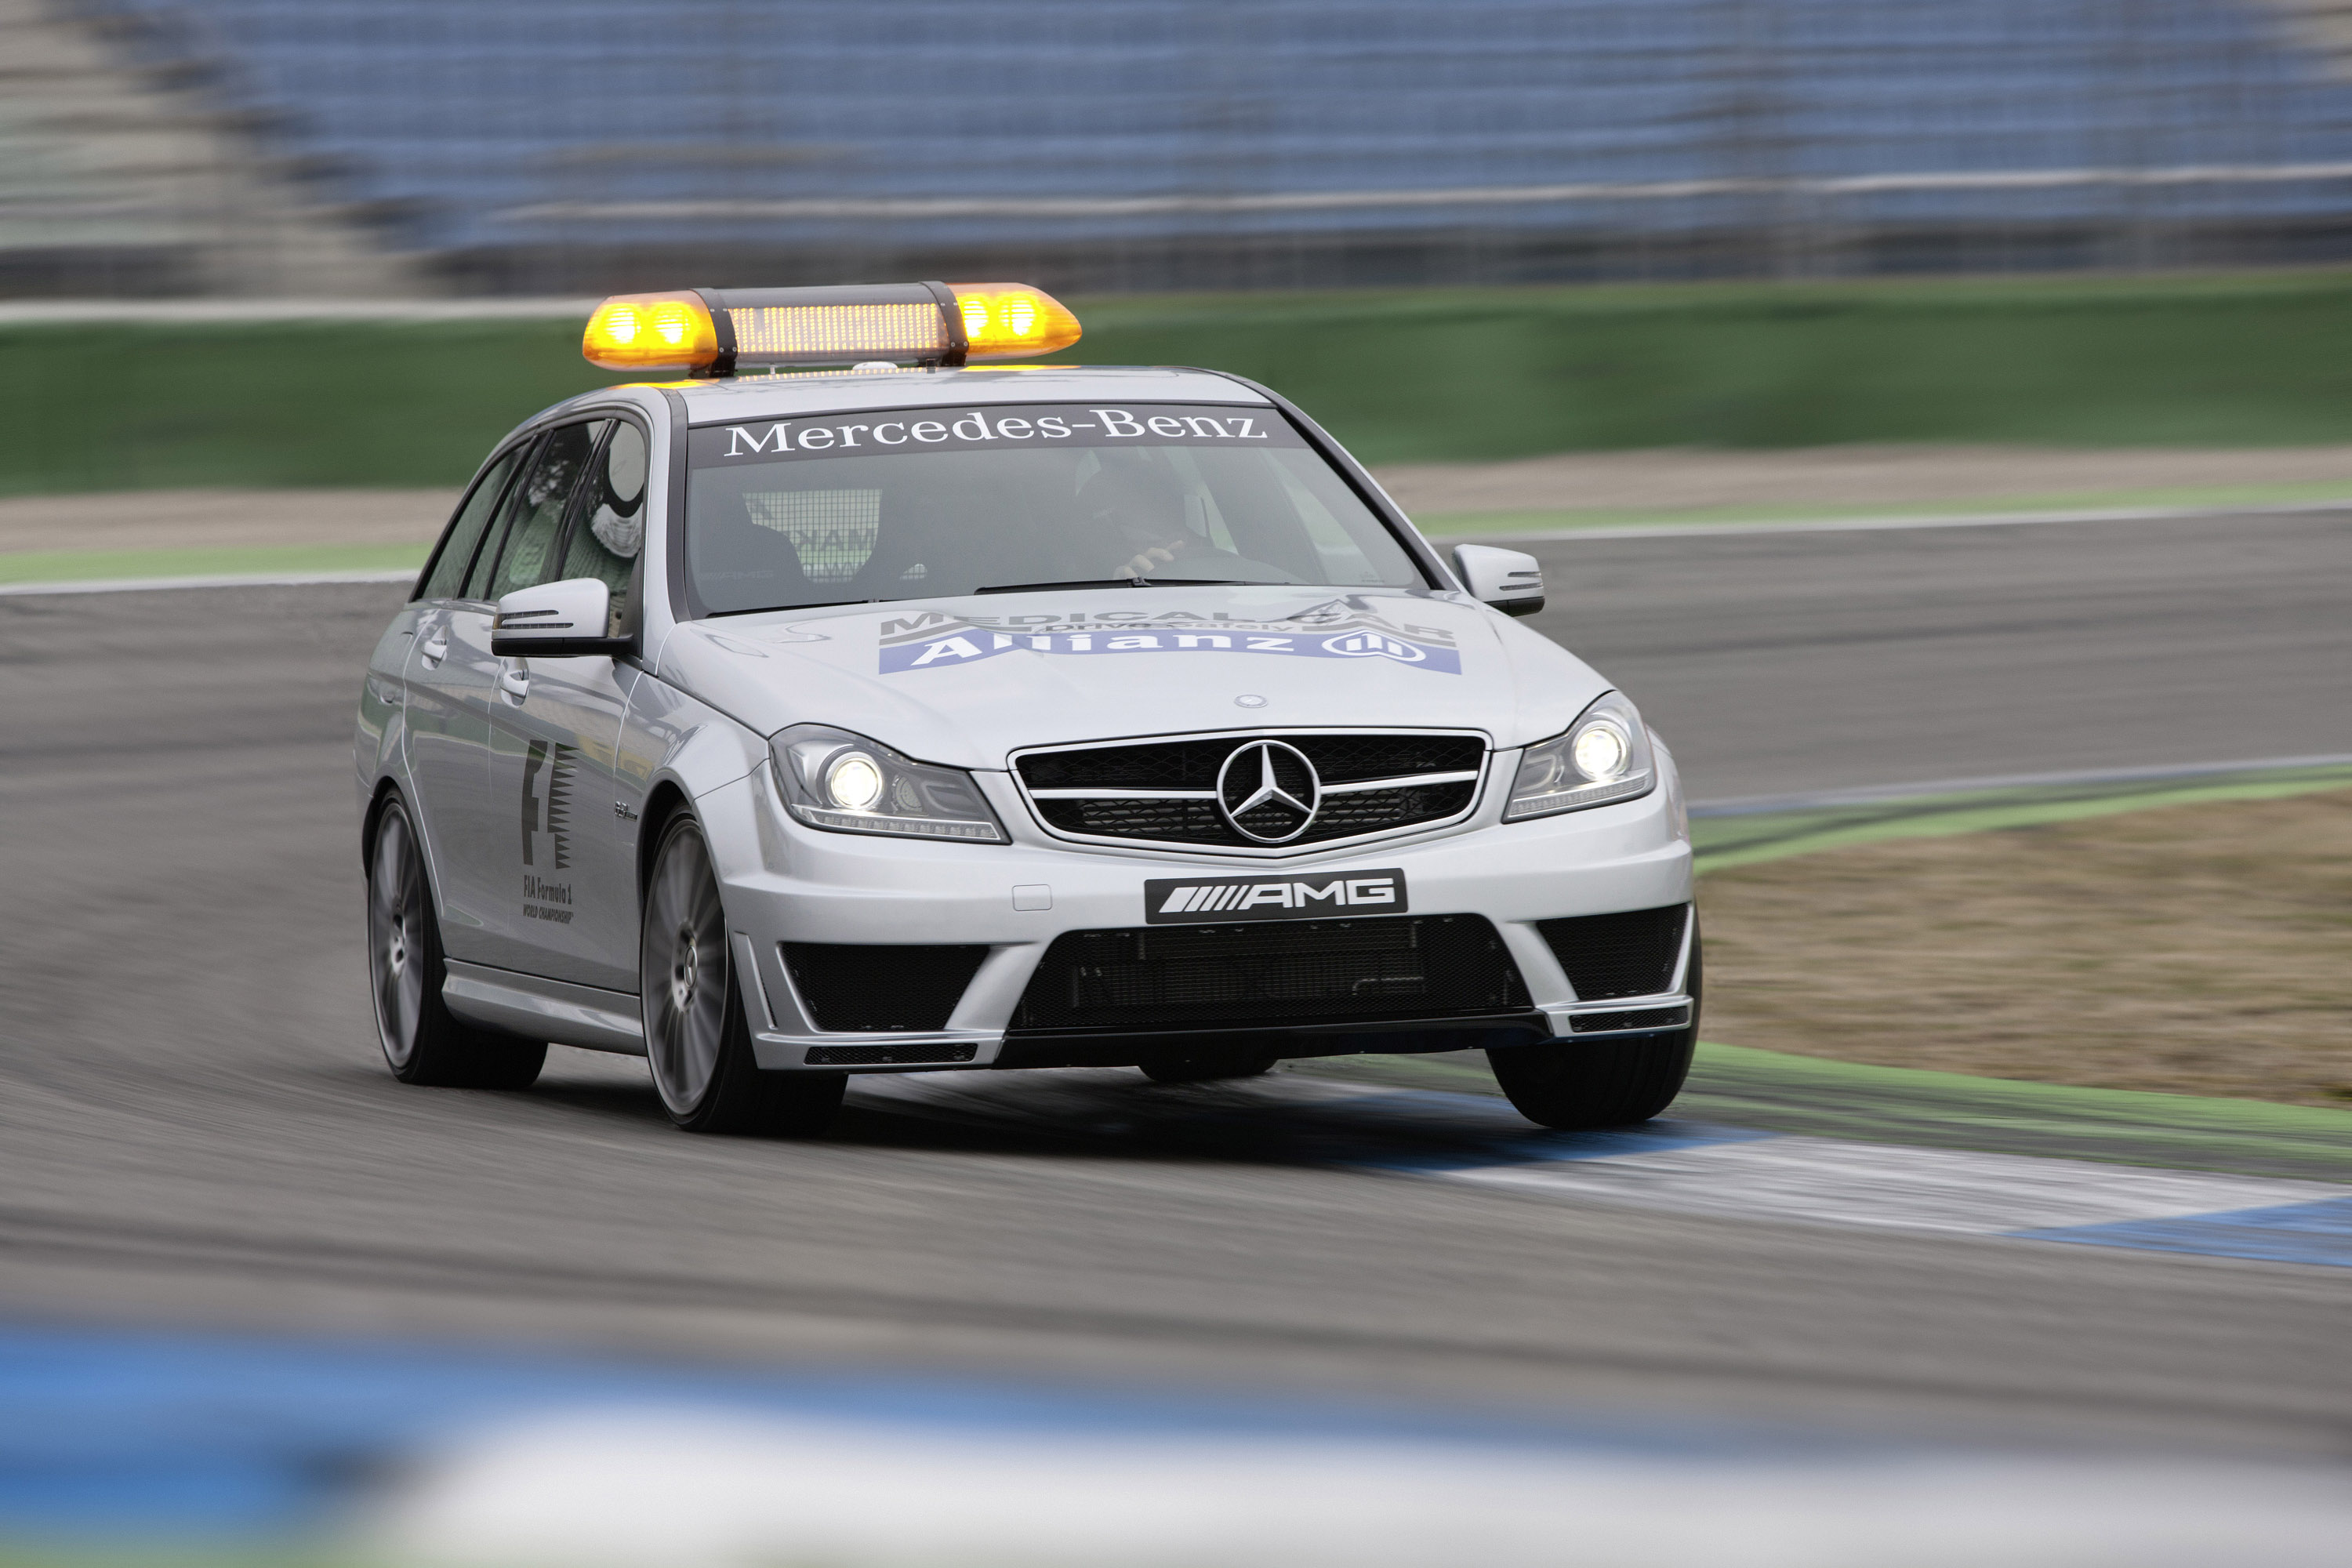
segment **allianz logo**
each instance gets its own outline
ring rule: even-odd
[[[1396,907],[1401,889],[1396,877],[1367,878],[1333,878],[1319,884],[1303,880],[1202,883],[1177,886],[1169,891],[1156,913],[1164,915],[1237,912],[1265,907],[1300,910],[1369,906]]]
[[[1325,639],[1323,646],[1328,651],[1341,657],[1380,657],[1408,663],[1424,662],[1428,657],[1427,650],[1409,641],[1371,631],[1358,631]]]

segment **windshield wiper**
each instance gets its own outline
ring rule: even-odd
[[[874,598],[861,598],[791,605],[755,606],[748,608],[709,612],[708,618],[791,611],[822,607],[835,607],[851,605],[882,603],[887,601]]]
[[[1135,577],[1108,579],[1048,582],[978,587],[971,591],[974,595],[1013,593],[1114,588],[1141,588],[1188,585],[1253,585],[1253,580],[1226,580],[1179,578],[1156,580]]]

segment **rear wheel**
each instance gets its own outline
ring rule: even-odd
[[[1670,1033],[1617,1040],[1571,1041],[1493,1049],[1487,1054],[1496,1079],[1513,1106],[1529,1120],[1548,1127],[1568,1131],[1593,1130],[1637,1123],[1659,1115],[1677,1097],[1686,1080],[1697,1040],[1702,975],[1697,939],[1695,933],[1686,989],[1693,1000],[1690,1026]]]
[[[381,1048],[396,1079],[412,1085],[520,1089],[531,1086],[542,1068],[547,1046],[467,1026],[449,1014],[441,995],[446,966],[422,852],[404,801],[395,795],[385,801],[368,859],[369,953],[371,989]]]
[[[725,916],[706,840],[693,817],[681,814],[664,830],[646,901],[641,947],[642,1006],[649,1065],[655,1084],[671,1121],[688,1131],[808,1136],[823,1132],[843,1100],[846,1075],[763,1071],[757,1067],[737,976],[732,970]]]
[[[1263,1075],[1272,1068],[1277,1058],[1270,1052],[1211,1047],[1190,1052],[1170,1055],[1142,1064],[1140,1070],[1154,1083],[1176,1085],[1244,1079]]]

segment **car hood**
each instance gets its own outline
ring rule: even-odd
[[[1502,749],[1556,735],[1609,686],[1591,668],[1549,639],[1457,594],[1250,585],[965,596],[735,616],[679,626],[658,651],[661,678],[765,735],[798,722],[820,722],[862,733],[919,759],[968,768],[1005,769],[1010,752],[1035,745],[1229,729],[1433,727],[1482,730]]]

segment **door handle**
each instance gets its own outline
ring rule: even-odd
[[[420,658],[428,668],[436,667],[446,658],[449,651],[449,644],[446,634],[436,631],[419,645]]]
[[[499,678],[499,686],[509,698],[519,702],[527,697],[530,681],[530,673],[526,666],[513,665],[502,669]]]

